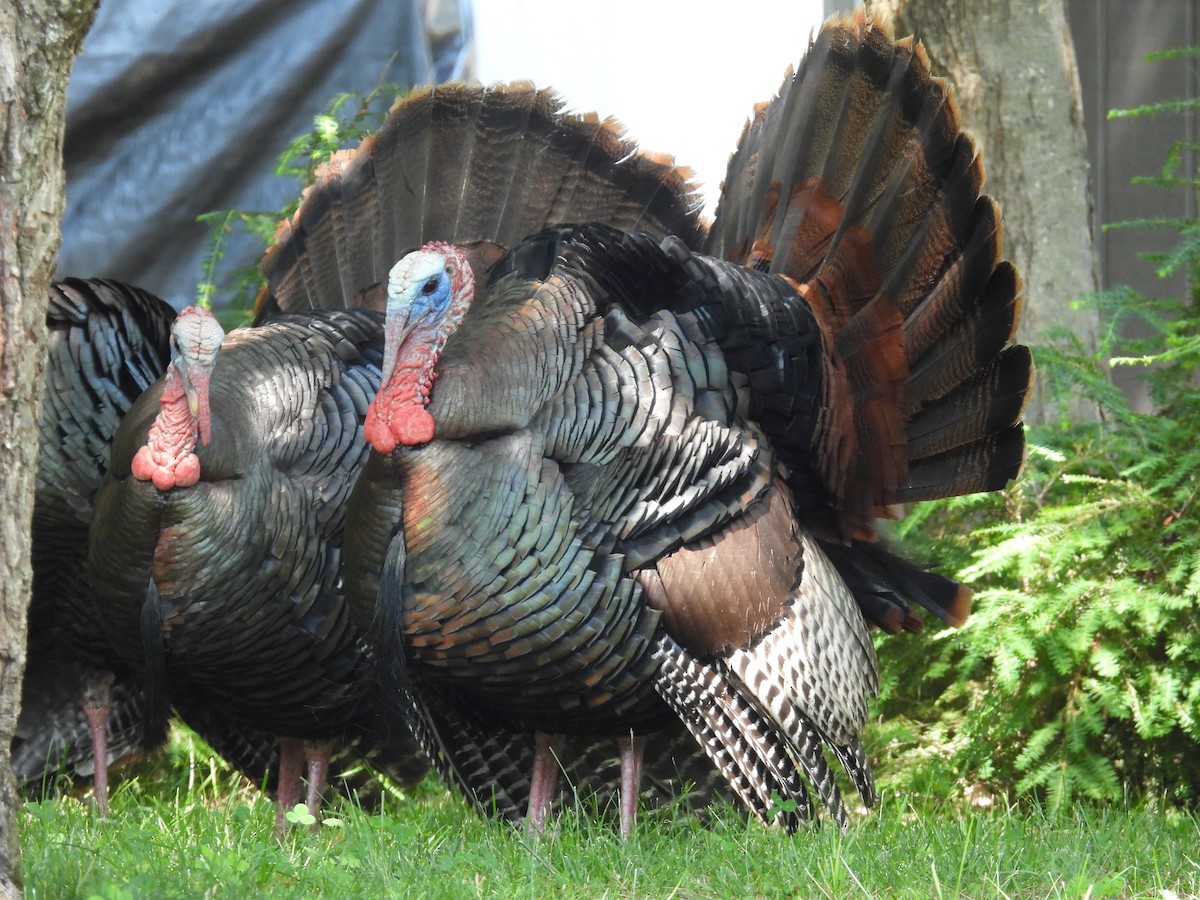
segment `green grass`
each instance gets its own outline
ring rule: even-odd
[[[896,797],[886,799],[879,810],[861,817],[844,838],[828,826],[789,837],[743,821],[730,809],[707,824],[679,810],[643,814],[633,839],[623,843],[608,822],[569,814],[557,820],[548,838],[533,839],[511,826],[483,821],[430,780],[405,796],[387,798],[382,812],[369,814],[344,801],[334,805],[315,832],[297,828],[281,842],[274,840],[272,804],[205,760],[177,754],[122,781],[113,793],[111,818],[100,821],[88,803],[70,796],[26,803],[21,818],[23,862],[28,898],[243,897],[732,897],[1158,897],[1200,895],[1200,822],[1181,813],[1078,806],[1054,817],[1031,811],[915,810]]]

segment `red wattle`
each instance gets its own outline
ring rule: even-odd
[[[364,437],[376,452],[388,456],[396,446],[396,442],[389,428],[379,415],[377,405],[373,403],[369,406],[364,424]]]
[[[153,453],[148,445],[143,445],[137,452],[131,464],[131,472],[136,479],[142,481],[151,481],[158,468],[153,458]]]
[[[174,469],[174,486],[181,488],[191,487],[199,481],[201,470],[199,458],[194,453],[190,453],[178,461]]]
[[[434,420],[424,407],[415,403],[407,403],[385,410],[381,416],[378,403],[369,406],[364,425],[364,437],[377,453],[388,455],[399,445],[412,446],[428,443],[434,437]]]
[[[393,414],[391,422],[391,431],[400,445],[412,446],[427,443],[434,438],[434,419],[423,406],[408,405],[396,410]]]

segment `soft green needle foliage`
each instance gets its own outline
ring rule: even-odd
[[[898,529],[903,539],[976,589],[975,611],[964,629],[921,641],[882,641],[886,717],[896,716],[876,734],[886,777],[902,778],[910,788],[953,793],[956,785],[1011,796],[1029,795],[1059,807],[1077,799],[1153,798],[1194,808],[1200,790],[1200,590],[1200,222],[1193,218],[1122,223],[1118,227],[1171,229],[1176,239],[1167,251],[1146,255],[1162,279],[1174,276],[1186,285],[1182,296],[1148,296],[1121,286],[1084,301],[1100,306],[1107,327],[1099,354],[1088,354],[1071,333],[1056,333],[1034,351],[1039,368],[1059,397],[1084,394],[1102,409],[1101,422],[1081,424],[1068,421],[1030,430],[1028,464],[1020,483],[1001,494],[926,505],[910,514]],[[1200,146],[1183,139],[1170,146],[1162,172],[1143,182],[1198,193],[1200,179],[1183,165]],[[1136,366],[1155,407],[1154,414],[1135,413],[1108,377],[1110,365]],[[1142,117],[1200,108],[1200,101],[1188,99],[1119,112]],[[922,745],[923,733],[933,737],[934,759]],[[1136,320],[1143,338],[1125,337]]]

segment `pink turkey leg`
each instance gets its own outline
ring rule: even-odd
[[[621,777],[620,790],[620,834],[627,839],[631,834],[636,817],[640,788],[640,779],[645,740],[644,736],[631,736],[618,738]]]
[[[276,836],[281,836],[286,828],[286,814],[299,802],[302,762],[304,755],[302,743],[299,739],[288,737],[279,737],[280,752],[275,829]]]
[[[559,762],[557,757],[561,752],[564,740],[561,735],[551,735],[538,731],[535,735],[535,754],[530,783],[529,804],[526,819],[528,831],[540,834],[544,833],[545,823],[557,786]]]
[[[85,690],[83,707],[89,726],[93,754],[94,792],[97,810],[102,817],[108,816],[107,748],[107,728],[110,704],[109,689],[107,682],[92,681]]]
[[[307,764],[307,784],[306,802],[310,814],[316,816],[322,805],[322,798],[328,779],[329,762],[332,745],[330,741],[304,743],[304,753]]]

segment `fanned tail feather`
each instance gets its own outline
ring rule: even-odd
[[[796,280],[827,331],[827,418],[820,431],[826,483],[840,515],[840,538],[871,538],[874,519],[898,501],[944,496],[972,487],[961,471],[967,456],[960,452],[953,467],[939,469],[923,462],[916,478],[908,475],[916,461],[971,445],[970,464],[984,463],[993,473],[987,485],[1014,477],[1022,461],[1005,434],[1020,418],[1032,368],[1027,354],[1005,355],[1002,378],[985,375],[1013,335],[1020,310],[1020,286],[1010,265],[999,262],[1001,231],[994,203],[980,192],[984,173],[972,140],[963,133],[949,85],[931,75],[923,48],[909,40],[896,42],[884,26],[861,11],[844,20],[827,24],[775,101],[757,110],[730,165],[720,206],[705,251]],[[940,399],[970,402],[975,413],[954,418]],[[892,309],[898,313],[899,327],[893,330]]]
[[[256,308],[259,320],[276,309],[357,306],[403,254],[432,239],[464,244],[483,241],[507,247],[551,224],[601,222],[623,230],[643,230],[658,236],[674,234],[696,247],[703,235],[689,170],[677,167],[670,158],[639,152],[615,121],[566,114],[557,95],[522,82],[485,88],[458,84],[418,89],[394,106],[385,125],[356,150],[340,152],[324,167],[295,214],[281,225],[261,267],[269,283]]]

